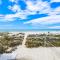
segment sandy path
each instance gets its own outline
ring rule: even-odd
[[[29,34],[25,33],[24,39],[22,43],[22,47],[25,47],[26,39],[28,35]]]
[[[16,50],[13,52],[9,54],[3,54],[2,58],[1,56],[0,59],[1,60],[15,59],[14,58],[21,60],[60,60],[60,47],[54,48],[55,47],[51,48],[53,47],[48,48],[44,47],[34,48],[26,48],[24,47],[25,45],[27,35],[25,35],[24,39],[22,43],[22,46],[18,46]],[[36,32],[32,33],[32,34],[36,34]],[[31,34],[31,33],[27,33],[27,34]],[[39,32],[38,33],[39,35]]]
[[[46,48],[40,47],[38,48],[34,48],[30,49],[26,48],[23,48],[18,51],[21,51],[17,53],[16,58],[16,59],[27,60],[60,60],[60,55],[57,53],[57,55],[55,50],[54,52],[52,48]],[[59,47],[58,51],[60,49]],[[57,56],[59,55],[59,57]],[[57,49],[57,48],[56,47],[56,49]],[[60,51],[59,52],[60,54]]]
[[[32,48],[28,49],[30,48],[25,48],[21,46],[18,46],[18,47],[13,53],[9,54],[3,54],[2,58],[1,56],[0,59],[1,60],[2,60],[14,59],[15,58],[21,60],[60,60],[60,47],[54,48],[55,47],[51,48],[44,48],[46,47],[42,48],[44,47],[34,48]]]

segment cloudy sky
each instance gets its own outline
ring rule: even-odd
[[[60,0],[0,0],[0,29],[60,29]]]

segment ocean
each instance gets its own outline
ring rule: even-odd
[[[37,31],[36,32],[40,31],[41,33],[41,31],[45,32],[43,31],[47,32],[56,31],[56,32],[60,31],[60,29],[0,29],[0,32],[31,32],[29,31],[33,32]]]

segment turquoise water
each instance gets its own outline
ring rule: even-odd
[[[38,31],[50,31],[48,32],[53,31],[60,31],[60,29],[0,29],[0,32],[26,32],[33,31],[31,32]]]

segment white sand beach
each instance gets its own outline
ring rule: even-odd
[[[60,48],[49,47],[49,48],[44,47],[40,47],[38,48],[31,48],[33,49],[26,48],[18,49],[17,52],[16,59],[25,60],[60,60],[60,50],[59,52]],[[19,51],[21,52],[18,52]]]
[[[27,35],[30,34],[36,34],[37,33],[38,34],[43,32],[25,32],[25,34],[26,34],[22,43],[22,45],[17,46],[17,49],[11,53],[7,54],[4,54],[0,56],[0,60],[7,60],[11,59],[24,60],[60,60],[60,47],[46,47],[32,48],[27,48],[24,46],[26,39]],[[13,31],[12,33],[14,33]],[[16,32],[15,31],[15,33],[16,33]],[[46,33],[47,33],[47,32],[46,31]]]
[[[46,48],[46,47],[32,48],[23,48],[22,46],[18,46],[17,51],[16,49],[13,53],[9,54],[3,54],[0,58],[0,60],[7,60],[11,59],[24,60],[60,60],[60,47],[55,48],[53,47]]]

